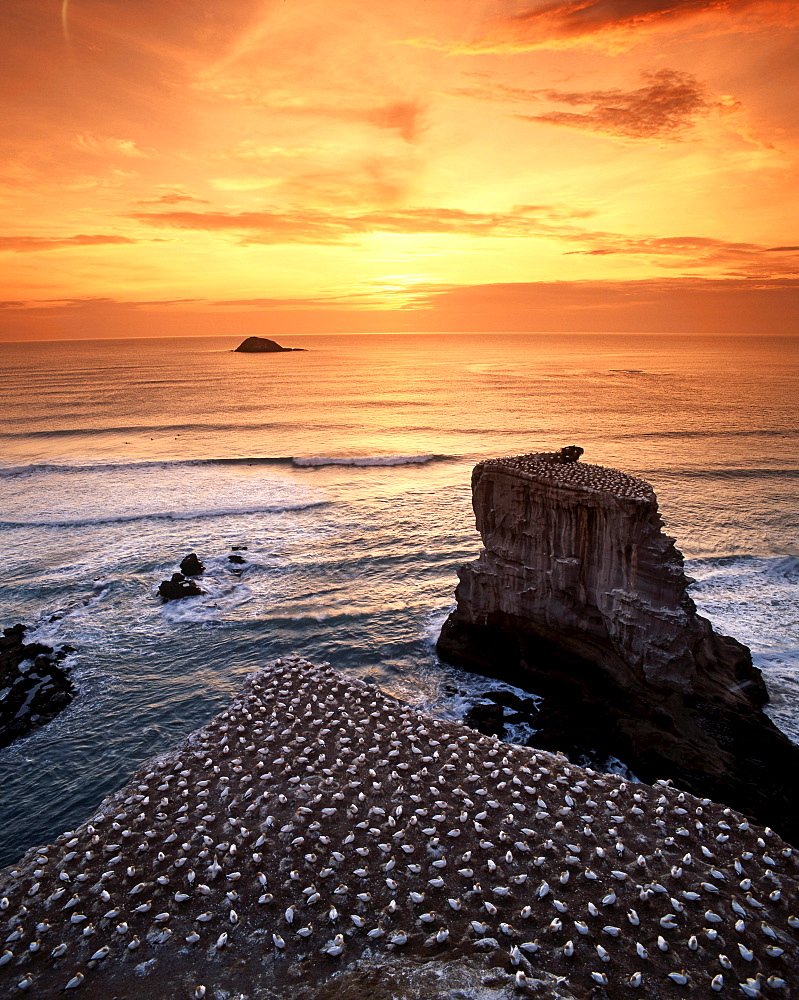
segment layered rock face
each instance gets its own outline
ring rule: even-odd
[[[577,462],[573,450],[486,461],[473,471],[473,506],[485,548],[476,561],[460,569],[456,609],[443,627],[437,648],[446,661],[550,696],[548,711],[622,758],[645,780],[668,776],[687,789],[730,804],[779,829],[784,836],[799,842],[799,811],[793,775],[799,764],[799,750],[760,711],[768,693],[745,645],[714,632],[687,595],[682,556],[663,530],[655,493],[647,483],[618,471]]]

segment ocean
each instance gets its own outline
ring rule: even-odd
[[[76,647],[68,660],[79,696],[57,719],[0,751],[0,865],[77,823],[143,761],[167,748],[222,709],[249,670],[290,651],[332,664],[416,705],[454,719],[504,685],[470,676],[438,662],[433,649],[438,630],[452,606],[457,567],[480,550],[470,503],[470,469],[480,459],[581,445],[585,461],[616,467],[652,482],[668,529],[685,555],[695,602],[718,629],[748,644],[768,680],[771,718],[799,743],[799,350],[798,338],[519,334],[400,335],[279,337],[307,352],[259,356],[232,352],[241,337],[0,344],[0,626],[26,622],[43,642]],[[193,550],[206,565],[202,596],[163,605],[156,589]],[[524,742],[530,729],[511,725],[507,738]],[[234,545],[247,562],[231,563]]]

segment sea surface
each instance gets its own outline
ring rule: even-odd
[[[668,527],[684,553],[696,603],[718,628],[750,645],[771,692],[770,715],[799,743],[799,338],[600,335],[439,335],[299,336],[285,342],[308,351],[262,356],[233,353],[240,338],[118,340],[0,345],[0,628],[18,622],[34,625],[36,638],[76,647],[69,660],[80,696],[56,720],[0,752],[0,865],[77,823],[144,760],[167,749],[226,705],[247,671],[291,651],[353,673],[414,704],[454,718],[502,685],[474,678],[436,661],[434,639],[453,602],[457,568],[480,550],[470,503],[470,468],[481,459],[581,444],[588,462],[618,467],[653,483]],[[156,588],[194,550],[207,566],[201,597],[163,605]],[[531,732],[516,725],[507,738],[523,742]],[[235,545],[247,563],[228,561]]]

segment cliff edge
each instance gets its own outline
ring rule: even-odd
[[[548,717],[624,760],[646,781],[668,777],[687,790],[725,802],[771,825],[794,843],[799,841],[799,812],[794,775],[799,767],[799,749],[761,712],[768,692],[747,648],[734,639],[715,633],[688,596],[682,556],[664,530],[652,486],[620,471],[578,462],[581,448],[485,461],[474,467],[472,483],[476,522],[485,546],[476,561],[460,568],[456,608],[443,627],[436,649],[443,660],[475,672],[499,677],[546,696],[541,725],[545,741]]]

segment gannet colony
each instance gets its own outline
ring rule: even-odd
[[[433,719],[330,667],[291,657],[250,675],[233,705],[170,752],[150,762],[82,824],[2,873],[1,996],[121,998],[339,997],[367,995],[344,989],[362,969],[436,969],[438,986],[412,993],[368,991],[373,996],[651,998],[793,996],[799,974],[799,869],[796,852],[777,835],[731,810],[664,784],[650,786],[571,765],[564,757],[478,735],[460,724]],[[465,966],[472,970],[474,989],[451,990]]]

